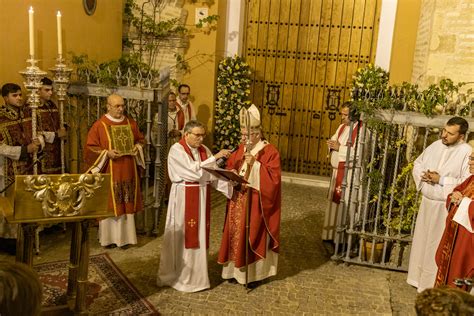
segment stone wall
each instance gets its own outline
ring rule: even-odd
[[[157,53],[153,57],[146,53],[143,54],[142,59],[145,63],[150,64],[155,69],[161,69],[169,67],[170,71],[170,78],[173,79],[179,80],[181,76],[177,71],[176,66],[176,59],[175,54],[184,55],[188,44],[186,40],[182,38],[177,37],[164,40],[161,40]],[[161,1],[155,11],[157,22],[161,21],[165,21],[177,18],[184,22],[186,21],[188,12],[183,7],[184,1]],[[140,40],[137,35],[136,29],[132,27],[126,30],[124,35],[129,37],[132,41],[134,50],[138,51],[140,46]],[[143,0],[137,0],[136,3],[139,7],[143,9],[146,14],[152,15],[155,8],[153,5],[153,1]]]
[[[421,6],[421,12],[418,29],[412,76],[412,82],[420,84],[421,87],[425,87],[432,83],[436,83],[443,78],[449,78],[456,82],[468,82],[473,81],[474,75],[474,2],[470,0],[423,0]]]

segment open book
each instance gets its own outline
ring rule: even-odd
[[[237,174],[230,170],[223,169],[218,167],[202,167],[202,168],[218,178],[223,179],[221,180],[233,181],[239,183],[244,183],[244,184],[248,183],[245,179]]]

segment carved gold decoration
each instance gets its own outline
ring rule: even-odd
[[[76,182],[69,174],[64,174],[59,177],[58,181],[52,181],[50,176],[46,175],[32,176],[27,176],[24,181],[25,185],[25,191],[34,192],[33,195],[35,199],[42,202],[42,209],[45,216],[50,217],[74,216],[80,213],[87,199],[92,198],[96,189],[101,187],[104,177],[100,174],[82,174]]]

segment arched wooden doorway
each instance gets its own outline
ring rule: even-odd
[[[381,0],[248,0],[246,7],[246,25],[243,54],[254,71],[251,92],[251,101],[260,108],[266,137],[280,149],[283,170],[293,172],[320,175],[329,175],[326,140],[334,133],[339,123],[338,106],[350,97],[350,85],[353,74],[358,68],[374,62],[377,34],[380,14]]]

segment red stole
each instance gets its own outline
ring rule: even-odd
[[[337,204],[341,203],[340,202],[341,197],[342,193],[342,189],[341,187],[344,175],[345,163],[345,161],[341,161],[343,162],[339,162],[336,174],[335,184],[332,201]],[[362,122],[359,122],[356,128],[354,128],[352,135],[352,146],[356,140],[360,127],[362,124]],[[338,135],[338,140],[340,136],[341,136],[347,125],[346,125],[342,128],[340,128]]]
[[[187,108],[189,120],[193,119],[192,118],[192,112],[191,105],[188,100]],[[180,102],[176,102],[176,104],[181,112],[183,115],[184,113],[183,107],[178,103]],[[184,114],[182,117],[183,126],[184,128]],[[178,119],[179,121],[179,118]]]
[[[199,199],[200,193],[200,186],[196,185],[197,186],[186,186],[185,189],[185,249],[199,248],[199,207],[200,203]],[[206,187],[206,250],[209,246],[210,218],[210,186],[209,183]],[[183,147],[186,153],[194,160],[194,158],[184,138],[182,138],[179,142]],[[198,149],[201,161],[205,161],[208,158],[207,153],[204,147],[200,146]],[[186,185],[199,184],[199,182],[186,182]]]
[[[178,124],[177,125],[177,130],[181,130],[184,128],[185,122],[184,112],[181,106],[176,101],[176,105],[178,109],[176,115]],[[189,107],[188,108],[189,110]]]

